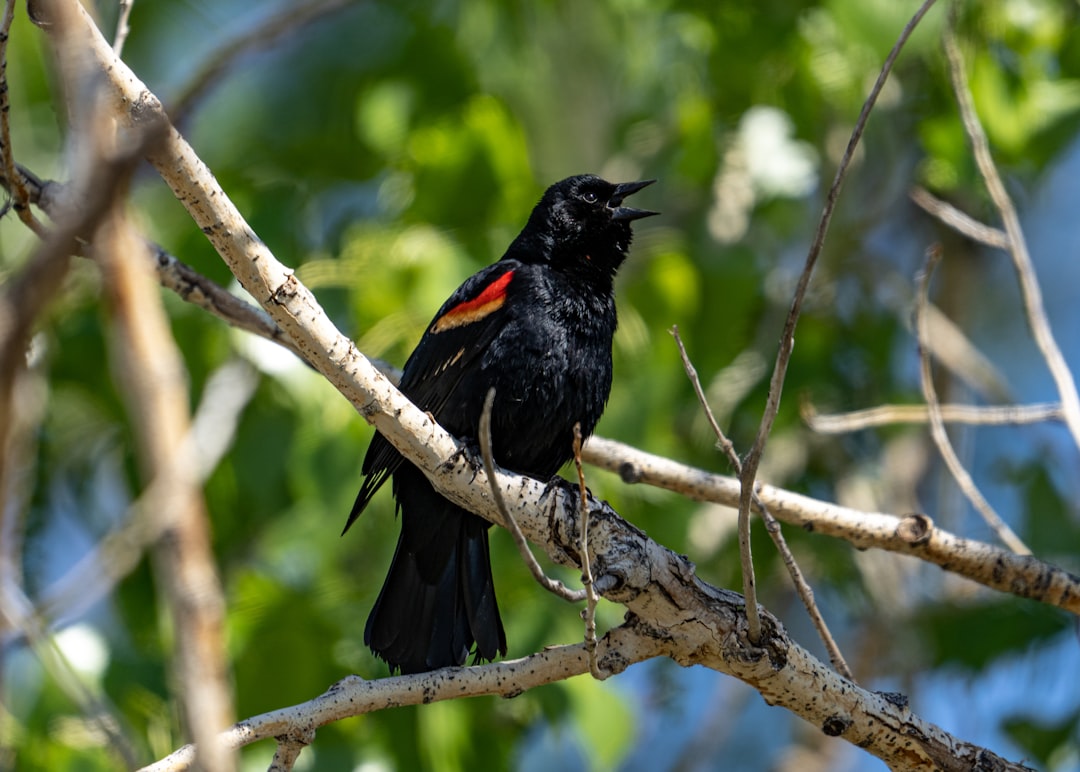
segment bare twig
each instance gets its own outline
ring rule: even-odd
[[[165,288],[171,290],[184,300],[210,313],[233,327],[259,336],[283,346],[302,360],[306,361],[294,342],[290,339],[262,308],[253,305],[238,297],[167,252],[161,246],[147,242],[153,253],[153,259],[159,283]]]
[[[29,194],[16,168],[12,146],[9,115],[10,107],[9,88],[7,78],[7,49],[11,26],[13,21],[15,0],[6,0],[0,24],[0,161],[2,168],[0,175],[9,182],[7,186],[13,198],[13,207],[20,219],[40,238],[45,237],[45,228],[34,215],[29,205]]]
[[[780,526],[755,491],[751,502],[761,515],[767,530],[783,560],[799,596],[817,632],[828,652],[833,666],[841,675],[854,681],[854,677],[815,601],[813,590],[804,576],[783,536]],[[692,384],[699,401],[718,440],[718,445],[725,453],[737,474],[741,474],[741,462],[733,445],[722,430],[712,412],[696,371],[675,326],[671,331],[677,345],[686,373]],[[749,521],[744,524],[740,510],[739,527],[740,556],[743,569],[744,588],[747,575],[754,581],[754,576],[750,546]],[[750,610],[750,597],[747,593],[748,624],[752,636],[754,631]],[[754,616],[760,621],[755,599]],[[744,525],[746,543],[744,552]]]
[[[944,34],[944,47],[949,63],[949,71],[964,127],[972,146],[972,151],[988,192],[1000,215],[1009,244],[1008,251],[1012,259],[1020,287],[1029,327],[1055,383],[1062,406],[1065,422],[1076,446],[1080,449],[1080,399],[1073,376],[1053,335],[1043,304],[1042,295],[1015,207],[1006,190],[992,156],[987,138],[976,112],[967,81],[964,59],[957,42],[955,30],[955,5]]]
[[[924,343],[927,333],[925,307],[928,302],[929,284],[935,266],[940,259],[940,251],[933,247],[928,253],[925,267],[919,282],[919,289],[915,309],[915,318],[920,361],[921,383],[929,414],[931,434],[950,472],[965,495],[991,528],[1006,545],[1019,554],[1032,554],[1022,541],[997,514],[982,494],[954,451],[941,416],[931,368],[930,358]]]
[[[904,28],[886,59],[876,81],[864,103],[827,195],[823,211],[802,272],[799,278],[781,336],[779,348],[770,383],[766,405],[754,443],[744,460],[740,478],[742,489],[739,505],[740,519],[744,519],[749,511],[757,472],[766,443],[779,410],[781,395],[794,344],[794,335],[804,298],[818,258],[821,253],[838,197],[856,148],[861,138],[870,114],[900,52],[917,25],[936,0],[925,0]]]
[[[760,639],[761,629],[760,614],[758,608],[755,577],[752,554],[750,527],[750,509],[739,506],[738,516],[738,537],[743,593],[746,598],[746,605],[750,639],[755,642]],[[670,331],[676,342],[685,371],[694,389],[700,404],[718,440],[718,445],[732,463],[737,473],[741,476],[743,467],[732,444],[726,437],[715,418],[709,405],[696,370],[691,361],[682,342],[676,325]]]
[[[123,47],[130,32],[129,18],[135,0],[119,0],[118,7],[118,15],[113,44],[113,50],[118,57],[122,54]]]
[[[930,422],[929,410],[925,404],[889,404],[837,414],[821,414],[807,401],[801,404],[801,413],[804,420],[811,429],[819,433],[832,434],[852,432],[868,428],[901,424],[924,424]],[[947,424],[987,425],[994,426],[1019,425],[1063,420],[1063,412],[1059,403],[1038,403],[1026,405],[981,406],[958,404],[940,404],[939,411],[942,421]]]
[[[198,272],[168,252],[160,245],[147,241],[154,268],[161,286],[172,291],[182,299],[210,313],[233,327],[259,336],[283,346],[303,360],[296,346],[264,310],[247,302]],[[13,179],[19,180],[28,193],[30,203],[37,205],[54,220],[62,215],[62,205],[70,196],[69,186],[50,180],[43,180],[16,163]],[[0,184],[10,191],[14,190],[13,185],[5,179],[0,179]],[[82,243],[73,247],[73,254],[82,254]]]
[[[547,576],[529,548],[528,542],[516,520],[505,503],[502,493],[497,486],[497,479],[491,444],[491,415],[496,390],[492,387],[486,395],[478,429],[480,449],[485,471],[489,479],[492,497],[502,519],[502,525],[509,531],[522,558],[536,582],[545,589],[559,597],[570,602],[579,602],[587,598],[584,590],[575,591],[568,588],[561,582]]]
[[[574,438],[573,442],[574,458],[579,484],[579,504],[580,534],[579,545],[581,560],[582,582],[586,597],[586,607],[582,613],[585,624],[585,643],[588,656],[590,672],[595,680],[604,680],[612,674],[599,668],[597,657],[596,623],[595,618],[598,601],[593,578],[588,542],[589,520],[588,492],[581,460],[582,439],[580,421],[574,424]]]
[[[909,193],[911,200],[928,213],[950,228],[974,241],[990,247],[1008,250],[1010,242],[1007,235],[1001,230],[982,223],[948,203],[936,197],[923,187],[915,186]]]
[[[221,81],[222,74],[240,58],[249,53],[273,45],[283,36],[297,31],[309,24],[352,4],[356,0],[314,0],[302,4],[285,3],[282,11],[270,17],[238,37],[225,43],[207,58],[192,80],[182,89],[172,104],[170,115],[174,123],[181,124],[186,120],[200,99],[215,85]]]

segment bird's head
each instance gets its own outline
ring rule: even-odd
[[[539,251],[555,268],[567,269],[575,273],[601,273],[611,277],[624,259],[632,238],[631,223],[635,220],[659,214],[653,211],[625,206],[625,199],[656,180],[621,183],[612,183],[593,175],[577,175],[551,185],[533,211],[528,223],[518,240],[530,249]]]

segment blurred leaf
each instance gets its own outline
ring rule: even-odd
[[[979,672],[997,658],[1026,650],[1069,628],[1072,623],[1064,613],[1041,604],[1020,599],[995,599],[974,604],[937,604],[918,611],[912,621],[923,649],[919,657],[935,666],[954,665],[970,672]]]
[[[1057,721],[1041,721],[1019,716],[1007,720],[1003,726],[1010,738],[1045,769],[1054,769],[1053,759],[1064,751],[1069,751],[1073,759],[1080,750],[1080,709]]]

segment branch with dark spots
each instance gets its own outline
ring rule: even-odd
[[[960,537],[937,526],[925,515],[896,516],[891,514],[861,511],[818,500],[768,485],[761,485],[757,493],[777,519],[823,535],[845,540],[858,549],[877,548],[918,558],[998,591],[1015,594],[1057,607],[1074,614],[1080,614],[1080,577],[1030,555],[1019,555],[990,544]],[[642,483],[676,492],[693,499],[737,508],[740,492],[739,480],[732,477],[714,474],[607,439],[593,437],[585,447],[584,456],[587,462],[615,472],[630,466],[635,470],[633,476]],[[917,529],[928,529],[927,533],[917,533]]]

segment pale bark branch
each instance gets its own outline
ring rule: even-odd
[[[351,675],[334,684],[326,693],[305,703],[277,710],[241,721],[222,735],[222,740],[231,747],[237,748],[265,739],[284,739],[295,746],[311,744],[316,729],[342,719],[395,707],[486,695],[513,698],[527,690],[590,672],[585,643],[571,645],[554,647],[523,658],[469,667],[446,668],[428,673],[388,677],[372,681]],[[616,673],[633,664],[663,654],[667,648],[664,641],[642,635],[636,624],[630,623],[610,631],[598,641],[598,656]],[[140,772],[178,772],[189,769],[194,756],[194,748],[188,745]]]
[[[936,197],[924,188],[916,186],[909,193],[911,200],[925,211],[958,233],[986,246],[1005,250],[1009,249],[1009,239],[1005,232],[982,223],[950,204]]]
[[[823,414],[807,401],[800,406],[803,419],[812,430],[825,434],[839,434],[877,427],[904,424],[927,424],[930,420],[930,409],[924,404],[888,404],[836,414]],[[959,404],[939,404],[940,419],[945,423],[992,426],[1022,425],[1042,422],[1063,420],[1063,412],[1059,403],[1037,403],[1039,404],[982,406]]]
[[[859,511],[764,484],[757,487],[758,495],[776,518],[811,532],[845,540],[858,549],[876,548],[920,559],[997,591],[1042,602],[1080,616],[1080,577],[1030,555],[1021,555],[983,542],[963,538],[936,526],[930,517],[920,513],[901,515]],[[711,473],[607,439],[593,437],[585,446],[584,457],[587,462],[618,474],[624,482],[647,484],[669,490],[693,499],[735,507],[739,501],[740,485],[736,478]]]

